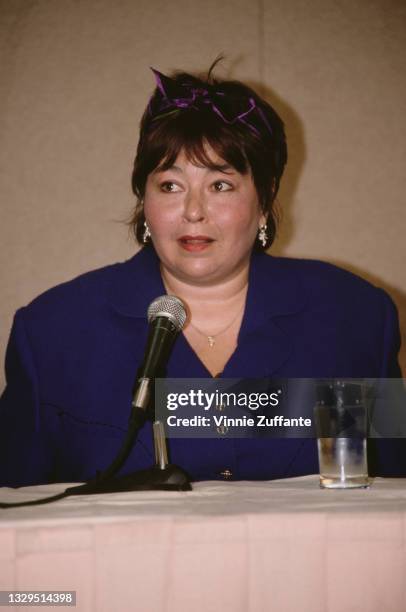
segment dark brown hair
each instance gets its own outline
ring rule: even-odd
[[[149,104],[143,115],[140,126],[140,136],[132,176],[132,190],[139,200],[130,222],[138,241],[142,242],[145,218],[142,204],[148,175],[159,166],[163,171],[172,166],[180,152],[184,151],[189,160],[213,169],[219,169],[208,156],[206,148],[208,144],[219,156],[243,175],[251,171],[262,211],[267,216],[268,239],[264,248],[257,240],[255,246],[265,250],[271,245],[275,237],[276,221],[274,202],[287,159],[287,149],[283,122],[274,109],[250,88],[238,81],[217,80],[212,77],[212,71],[216,61],[205,78],[181,72],[175,72],[170,77],[175,83],[199,90],[220,92],[231,108],[236,104],[244,103],[248,109],[249,100],[254,100],[259,113],[254,128],[247,122],[236,120],[232,124],[223,120],[213,109],[212,105],[195,103],[185,108],[170,108],[163,112],[154,113],[150,110],[158,107],[163,93],[156,87]]]

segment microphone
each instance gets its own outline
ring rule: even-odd
[[[150,305],[148,309],[147,315],[150,326],[150,330],[144,356],[144,360],[140,368],[140,378],[150,378],[159,377],[166,363],[172,345],[177,335],[182,329],[186,320],[186,313],[185,306],[179,298],[171,295],[165,295],[155,299]]]
[[[137,384],[132,403],[132,420],[140,422],[145,420],[150,398],[150,385],[152,380],[157,377],[163,377],[166,364],[171,349],[175,339],[184,326],[187,317],[185,306],[180,299],[172,295],[166,295],[156,298],[150,305],[147,312],[150,328],[143,361],[138,372]],[[167,470],[169,464],[164,424],[154,418],[153,425],[153,434],[155,458],[155,465],[160,470]]]
[[[174,295],[164,295],[155,299],[148,308],[147,315],[150,327],[143,361],[138,371],[137,382],[132,402],[133,408],[140,408],[146,411],[148,406],[149,398],[149,388],[151,379],[164,376],[165,367],[174,341],[186,322],[186,310],[182,301]]]

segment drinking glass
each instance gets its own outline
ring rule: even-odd
[[[367,453],[367,422],[368,396],[362,382],[351,380],[332,380],[320,382],[316,385],[317,402],[314,410],[316,430],[318,441],[318,449],[320,480],[320,488],[366,488],[371,484],[368,476]]]

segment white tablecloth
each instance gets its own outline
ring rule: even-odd
[[[299,612],[406,612],[406,479],[376,479],[369,490],[319,490],[317,475],[269,482],[195,482],[193,492],[137,492],[67,498],[48,506],[0,510],[0,590],[77,590],[77,610],[93,611],[192,612]],[[46,496],[60,491],[68,485],[48,485],[18,489],[0,489],[0,501],[16,501]]]

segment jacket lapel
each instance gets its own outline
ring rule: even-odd
[[[238,340],[238,348],[228,363],[223,373],[223,377],[243,376],[247,378],[252,377],[269,377],[279,370],[288,360],[293,350],[293,339],[278,326],[279,318],[293,315],[303,310],[306,306],[303,289],[299,277],[291,260],[275,258],[262,253],[254,253],[251,260],[248,294],[244,316]]]

